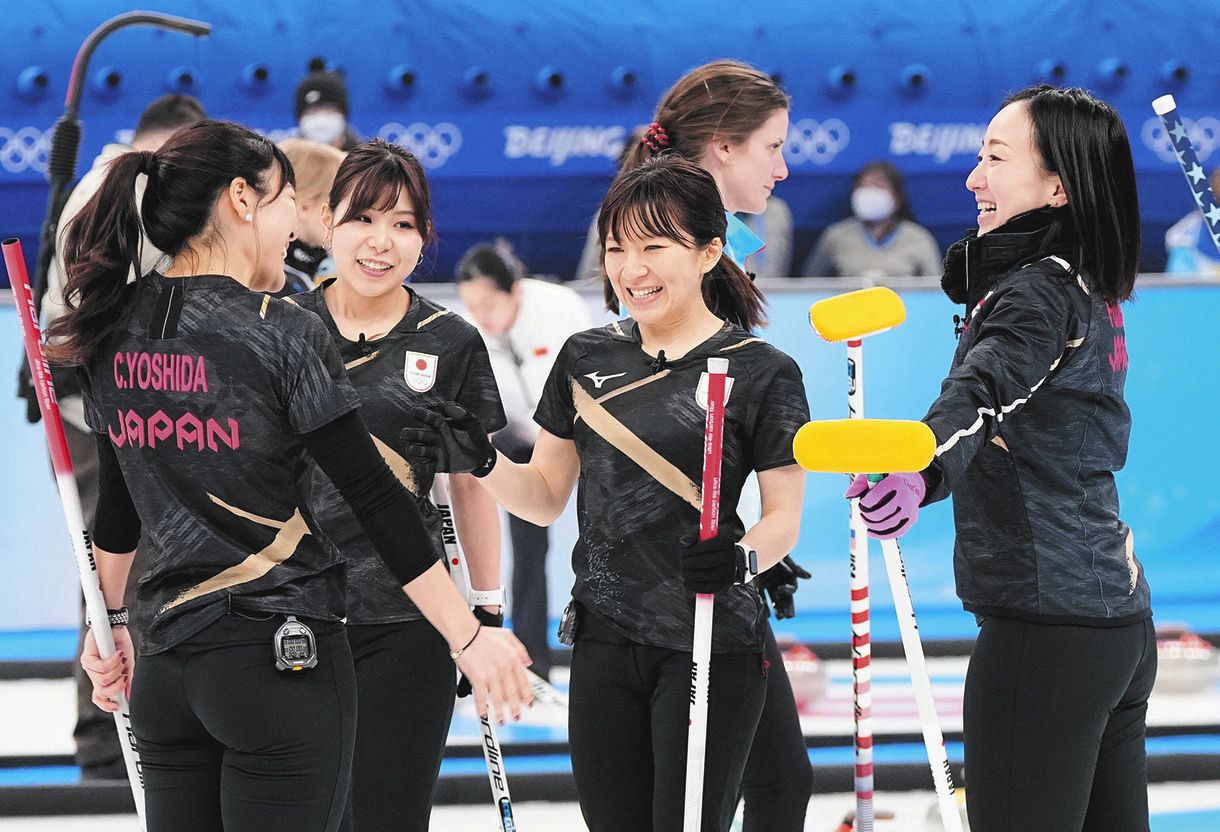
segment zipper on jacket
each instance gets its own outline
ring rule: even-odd
[[[969,244],[970,240],[966,240],[964,257],[965,263],[965,292],[967,307],[969,303]],[[955,340],[959,340],[966,326],[966,316],[954,314],[953,319]]]

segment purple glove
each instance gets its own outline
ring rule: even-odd
[[[875,484],[870,484],[866,475],[857,475],[844,495],[848,499],[860,497],[860,511],[870,537],[877,539],[897,539],[906,533],[915,522],[926,490],[925,481],[919,473],[890,473]]]

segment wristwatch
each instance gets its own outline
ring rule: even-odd
[[[504,598],[505,594],[504,587],[501,586],[493,590],[476,590],[472,588],[468,600],[469,605],[474,607],[485,606],[504,606]]]
[[[737,571],[737,583],[745,584],[757,577],[759,571],[758,566],[757,551],[742,542],[737,542],[735,546],[740,556]]]

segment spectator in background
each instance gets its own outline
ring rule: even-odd
[[[82,177],[66,202],[59,219],[60,234],[47,276],[47,290],[42,303],[43,331],[67,311],[64,301],[64,233],[70,223],[100,188],[112,160],[129,151],[156,151],[176,131],[206,118],[206,113],[198,100],[188,95],[174,94],[155,99],[142,113],[135,129],[130,146],[116,142],[105,144],[89,171]],[[74,731],[76,758],[83,779],[126,779],[126,770],[113,718],[92,704],[93,685],[78,663],[75,667],[78,718]],[[94,437],[85,422],[79,384],[74,368],[56,368],[54,374],[57,395],[86,525],[91,529],[98,495],[98,454]],[[165,256],[143,237],[141,272],[147,273]],[[130,571],[127,595],[133,598],[134,581],[140,576],[142,559],[137,552],[137,566]],[[141,175],[136,180],[136,203],[141,204],[148,177]],[[87,629],[82,619],[78,644],[78,655]],[[133,269],[128,281],[137,279]]]
[[[280,146],[292,164],[296,178],[296,209],[297,213],[296,236],[289,246],[285,261],[285,286],[277,295],[289,295],[313,289],[316,281],[329,276],[334,273],[334,263],[328,253],[328,230],[322,220],[322,207],[327,203],[333,181],[345,154],[335,147],[300,138],[290,138],[280,142]]]
[[[1197,208],[1176,223],[1166,232],[1165,243],[1168,259],[1165,269],[1166,273],[1214,275],[1220,274],[1220,255],[1211,237],[1201,212]],[[1220,167],[1212,171],[1209,181],[1213,193],[1220,193]]]
[[[793,222],[791,208],[781,199],[773,195],[767,201],[766,209],[760,214],[740,212],[736,215],[753,233],[766,242],[766,246],[752,255],[749,261],[750,271],[758,278],[777,278],[790,277],[792,273]]]
[[[891,163],[876,160],[864,166],[854,177],[851,197],[852,217],[830,225],[824,232],[800,271],[802,277],[866,276],[873,277],[935,276],[941,275],[943,254],[931,233],[914,221],[901,175]]]
[[[528,277],[506,244],[473,246],[459,261],[456,275],[458,294],[486,344],[507,419],[507,426],[493,436],[493,444],[513,462],[528,463],[540,430],[533,416],[557,353],[569,336],[593,326],[588,304],[571,288]],[[548,636],[548,608],[546,562],[549,545],[547,528],[508,514],[513,557],[510,603],[513,630],[533,659],[532,669],[546,678],[551,666]]]
[[[295,93],[295,113],[300,134],[303,138],[331,146],[344,151],[350,151],[362,141],[361,137],[349,122],[349,98],[344,78],[340,73],[333,71],[312,71],[299,83]]]

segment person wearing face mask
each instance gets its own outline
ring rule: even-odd
[[[298,85],[294,97],[295,113],[301,137],[345,151],[350,151],[362,141],[360,135],[349,123],[349,100],[347,88],[342,74],[335,71],[317,70],[309,73]]]
[[[312,289],[316,281],[334,273],[334,263],[325,246],[328,230],[322,221],[323,210],[335,176],[344,158],[343,152],[331,146],[300,138],[289,138],[278,143],[292,164],[296,177],[296,198],[297,220],[294,237],[285,259],[285,286],[276,296],[287,296]]]
[[[1133,533],[1121,519],[1114,473],[1125,465],[1132,420],[1123,396],[1128,364],[1122,303],[1131,297],[1137,273],[1141,233],[1135,173],[1124,124],[1115,109],[1081,90],[1038,86],[1012,94],[988,126],[978,163],[966,181],[978,208],[978,230],[950,248],[941,282],[948,297],[966,308],[950,373],[925,418],[939,443],[932,465],[921,473],[892,473],[874,486],[857,477],[847,494],[857,497],[872,537],[895,538],[910,530],[920,506],[952,495],[956,532],[954,564],[958,595],[981,626],[966,675],[963,719],[970,828],[975,832],[1018,830],[1145,832],[1149,826],[1144,741],[1148,699],[1156,676],[1157,650],[1148,583],[1136,555]]]
[[[855,175],[850,199],[853,216],[828,226],[799,272],[801,277],[886,277],[933,276],[941,273],[942,253],[932,234],[914,221],[901,174],[890,162],[878,161],[867,164]]]
[[[415,503],[378,453],[359,414],[360,403],[322,321],[295,304],[262,293],[283,285],[283,256],[296,221],[292,167],[281,150],[264,137],[230,122],[205,120],[175,133],[159,150],[124,154],[113,161],[99,191],[68,227],[64,258],[69,311],[51,326],[50,359],[80,366],[84,408],[99,454],[99,496],[92,537],[100,586],[114,630],[115,653],[103,660],[90,633],[79,659],[93,682],[95,705],[114,712],[116,694],[126,691],[142,764],[148,832],[213,832],[220,830],[337,830],[348,788],[356,712],[352,657],[342,622],[345,612],[342,558],[320,528],[304,494],[310,461],[321,467],[353,509],[395,580],[444,635],[453,659],[471,680],[482,711],[491,695],[503,718],[531,700],[523,651],[510,634],[483,629],[445,573]],[[146,567],[137,591],[141,640],[137,663],[122,595],[135,544],[147,529]],[[163,271],[139,272],[140,233],[173,260]],[[133,188],[138,174],[148,178],[138,209]],[[140,276],[130,285],[123,279],[134,266]]]
[[[443,548],[441,517],[429,498],[435,467],[404,450],[402,429],[420,424],[411,418],[412,409],[457,400],[494,432],[506,422],[485,346],[474,326],[404,285],[435,238],[428,181],[418,160],[400,147],[375,139],[352,150],[339,168],[322,215],[336,266],[336,276],[293,300],[319,317],[338,348],[351,382],[361,398],[363,416],[385,461],[414,496],[438,551]],[[322,469],[313,469],[308,494],[322,528],[347,559],[347,636],[355,663],[358,713],[349,815],[357,832],[427,832],[433,793],[445,747],[458,685],[445,637],[403,593],[395,576],[374,557],[375,543]],[[500,523],[496,504],[469,473],[450,473],[454,523],[467,557],[475,616],[487,629],[503,626],[503,592],[500,579]]]

